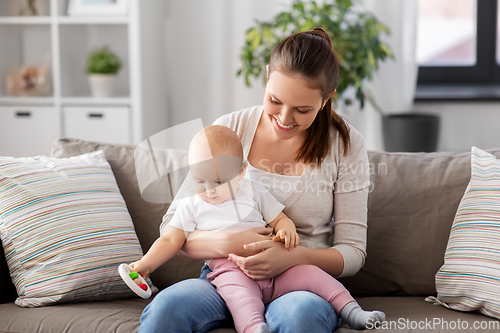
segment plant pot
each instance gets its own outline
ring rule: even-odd
[[[89,74],[88,76],[90,87],[92,97],[104,98],[109,97],[113,97],[115,93],[116,79],[116,74]]]
[[[438,142],[440,122],[439,116],[430,114],[412,113],[405,114],[395,114],[382,117],[382,125],[385,150],[389,152],[431,152],[436,151]]]

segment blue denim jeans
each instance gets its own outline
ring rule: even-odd
[[[221,327],[232,327],[231,315],[225,303],[211,284],[206,279],[206,275],[211,271],[206,264],[202,269],[200,278],[181,281],[161,291],[144,310],[140,320],[141,324],[138,333],[165,333],[169,332],[176,333],[206,332]],[[282,296],[267,305],[265,316],[267,322],[272,332],[279,333],[305,332],[326,333],[331,333],[337,328],[340,322],[334,310],[328,302],[313,293],[302,291],[297,291]]]

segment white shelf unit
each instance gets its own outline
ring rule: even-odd
[[[70,137],[114,143],[125,143],[136,144],[167,127],[167,119],[163,47],[164,0],[129,0],[129,14],[125,16],[67,16],[68,0],[39,0],[37,4],[39,9],[39,16],[17,16],[21,0],[0,0],[0,45],[9,45],[2,48],[0,59],[0,155],[20,156],[49,155],[52,141],[60,137]],[[91,98],[87,77],[84,70],[87,56],[94,48],[108,46],[119,55],[122,65],[117,77],[116,98]],[[12,96],[7,94],[6,78],[10,72],[25,65],[41,66],[48,54],[51,60],[47,82],[47,94],[43,96]],[[46,125],[50,114],[51,126]]]

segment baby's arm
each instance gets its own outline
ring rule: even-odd
[[[282,211],[268,226],[272,227],[276,235],[273,238],[274,241],[279,241],[284,242],[286,247],[290,250],[296,247],[299,242],[299,238],[294,224],[292,220],[287,217]]]
[[[147,253],[140,260],[130,264],[132,270],[144,276],[149,274],[155,270],[164,263],[173,257],[181,248],[186,240],[186,236],[184,231],[173,226],[169,226],[163,235],[158,238],[153,244]]]

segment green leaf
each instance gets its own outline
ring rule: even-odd
[[[264,37],[263,39],[264,43],[268,43],[273,40],[274,36],[274,34],[272,30],[269,25],[266,25],[262,27],[262,34]]]
[[[249,29],[246,34],[246,43],[247,43],[251,44],[257,37],[259,34],[259,33],[256,27]]]
[[[310,19],[306,21],[304,25],[300,30],[301,31],[308,31],[313,29],[314,27],[315,29],[315,24],[313,20],[311,19]]]
[[[303,3],[299,1],[296,2],[292,4],[294,10],[295,9],[301,12],[302,14],[304,11],[304,3]]]
[[[96,49],[89,54],[87,58],[86,72],[90,74],[114,74],[118,72],[122,65],[120,59],[109,47],[106,46],[101,48]]]

